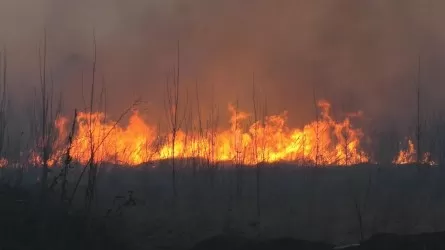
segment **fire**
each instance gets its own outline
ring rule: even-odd
[[[64,117],[60,116],[54,121],[54,127],[57,133],[56,139],[52,139],[51,135],[44,139],[39,138],[37,145],[38,151],[43,151],[44,144],[47,144],[47,150],[50,151],[49,159],[47,161],[47,166],[51,167],[58,163],[62,160],[64,154],[65,142],[65,138],[67,138],[68,134],[66,127],[68,123],[68,119]],[[29,151],[27,159],[28,163],[33,166],[38,166],[43,165],[43,161],[42,154],[33,149]]]
[[[119,125],[114,121],[106,119],[104,113],[79,113],[77,119],[77,126],[71,149],[71,156],[76,160],[84,164],[90,160],[92,153],[96,162],[108,162],[132,166],[151,161],[173,158],[201,158],[206,159],[210,162],[235,162],[240,164],[253,165],[264,162],[294,161],[302,164],[325,165],[350,165],[370,161],[367,155],[360,147],[360,141],[363,136],[362,130],[352,127],[349,116],[342,121],[335,121],[330,115],[330,103],[321,100],[318,104],[322,112],[319,120],[311,122],[302,128],[290,128],[287,124],[287,111],[281,114],[268,116],[248,126],[243,126],[251,115],[237,110],[229,104],[231,116],[229,129],[208,129],[202,132],[178,130],[175,135],[174,151],[172,146],[173,134],[161,135],[156,127],[145,123],[138,112],[134,112],[129,119],[129,125],[124,127]],[[67,119],[62,117],[57,122],[60,137],[58,141],[64,141],[69,132],[65,126]],[[55,158],[60,157],[67,150],[62,147],[53,153],[52,162],[57,162]]]
[[[28,163],[33,166],[38,166],[43,165],[43,160],[41,154],[39,154],[35,151],[31,151],[28,158]],[[56,163],[60,162],[62,151],[58,150],[54,152],[48,160],[47,163],[48,166],[51,167],[55,165]]]
[[[0,168],[4,168],[7,167],[8,163],[8,160],[4,158],[0,158]]]
[[[408,139],[408,148],[404,150],[400,150],[397,156],[393,161],[393,163],[399,165],[416,163],[416,154],[417,152],[415,148],[414,144],[411,139]],[[425,152],[421,161],[422,164],[435,165],[437,164],[435,162],[431,160],[431,155],[429,152]]]

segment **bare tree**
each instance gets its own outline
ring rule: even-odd
[[[88,177],[88,182],[86,191],[85,196],[85,204],[87,213],[90,211],[92,202],[94,198],[95,184],[96,182],[97,168],[95,160],[95,152],[96,154],[95,143],[93,121],[94,102],[95,80],[96,69],[97,59],[97,50],[95,32],[93,32],[93,56],[92,75],[92,79],[90,97],[90,105],[88,126],[90,150],[90,155]]]
[[[320,140],[319,121],[319,115],[317,103],[315,86],[314,85],[313,91],[313,95],[314,109],[316,122],[315,135],[316,133],[315,152],[315,163],[314,161],[315,167],[318,167],[319,163],[319,158],[320,154],[319,152]]]
[[[172,180],[172,185],[173,193],[174,197],[177,197],[176,176],[176,166],[175,155],[177,134],[181,126],[185,119],[186,113],[185,111],[181,118],[178,114],[179,112],[178,110],[180,102],[180,64],[180,60],[179,40],[177,46],[177,65],[175,69],[173,76],[172,83],[169,82],[169,77],[167,77],[166,86],[166,98],[164,102],[165,113],[166,113],[168,123],[170,127],[171,135],[171,149],[172,153],[171,158]],[[185,105],[185,110],[187,106],[187,101]]]
[[[344,158],[345,162],[344,163],[346,166],[349,165],[350,161],[349,146],[351,142],[350,141],[350,137],[349,132],[350,134],[349,127],[349,123],[347,123],[347,127],[342,131],[343,133],[342,132],[344,143]]]
[[[196,81],[195,87],[196,93],[196,97],[198,117],[198,138],[203,138],[203,127],[201,113],[201,108],[199,96],[198,86],[198,82]],[[197,146],[197,152],[196,156],[198,157],[198,162],[195,162],[194,166],[193,167],[193,173],[195,177],[198,165],[197,167],[196,164],[199,164],[200,165],[202,153],[201,144],[200,142]],[[199,142],[202,140],[198,140]]]
[[[211,111],[208,119],[207,120],[206,132],[207,146],[208,144],[206,155],[206,169],[209,175],[211,187],[213,188],[214,186],[215,172],[217,171],[218,165],[216,151],[216,142],[217,132],[219,121],[219,107],[215,104],[214,91],[214,87],[212,84],[212,94]]]
[[[261,158],[262,156],[262,162],[265,163],[269,161],[269,156],[267,149],[267,139],[263,134],[262,141],[262,153]],[[265,133],[266,131],[266,121],[268,114],[268,108],[267,97],[265,97],[264,101],[264,105],[262,115],[262,127],[264,131]]]
[[[6,117],[7,107],[7,99],[6,101],[7,95],[7,52],[5,47],[2,54],[0,51],[0,75],[2,79],[2,85],[1,87],[2,89],[0,105],[0,154],[3,158],[4,156],[4,146],[6,131],[7,121]],[[2,177],[4,176],[3,169],[6,166],[3,166],[1,176]]]
[[[238,117],[239,103],[238,98],[236,102],[235,113],[235,119],[234,117],[235,122],[234,126],[235,144],[235,164],[237,176],[236,181],[237,198],[240,198],[242,191],[242,185],[243,169],[242,155],[243,151],[242,146],[243,145],[242,140],[242,136],[239,136],[238,131]]]
[[[351,153],[349,149],[349,148],[351,144],[351,128],[349,120],[347,118],[345,127],[341,129],[341,135],[343,140],[344,160],[343,164],[347,166],[351,163]],[[346,109],[345,105],[342,105],[342,110],[345,111]],[[341,161],[343,159],[337,159]]]
[[[422,161],[421,141],[421,115],[420,110],[420,94],[421,74],[421,64],[420,57],[419,55],[418,62],[418,70],[417,89],[417,124],[416,128],[417,148],[417,164],[420,165]]]
[[[257,116],[257,102],[256,98],[255,79],[255,74],[253,74],[252,78],[253,90],[253,94],[252,99],[253,97],[254,118],[254,136],[253,134],[254,140],[253,154],[256,167],[256,207],[258,219],[259,221],[261,217],[260,194],[260,173],[261,163],[258,162],[258,136],[257,132],[259,123],[256,121],[258,121]]]
[[[126,110],[122,112],[118,119],[114,122],[113,126],[107,131],[106,132],[102,138],[98,138],[98,142],[95,146],[93,151],[91,152],[94,156],[99,148],[100,149],[107,139],[126,115],[132,110],[140,103],[139,99],[131,104]],[[84,167],[77,180],[71,195],[69,199],[68,204],[71,205],[73,201],[78,188],[81,181],[85,172],[90,166],[92,160],[91,156],[89,160]]]
[[[41,113],[41,136],[42,158],[42,163],[43,163],[41,175],[41,196],[43,200],[46,194],[48,174],[49,147],[48,138],[48,132],[47,130],[49,121],[48,120],[49,102],[47,86],[47,78],[46,80],[47,72],[47,38],[46,29],[44,30],[43,53],[39,45],[39,66],[40,78],[41,102]]]
[[[59,183],[59,179],[62,179],[61,186],[61,197],[60,197],[62,202],[66,200],[66,192],[67,180],[68,172],[71,167],[70,166],[72,160],[71,151],[73,141],[75,133],[75,128],[77,117],[77,110],[75,110],[74,114],[74,118],[72,124],[71,131],[68,137],[68,145],[66,150],[65,157],[63,164],[63,167],[58,175],[54,177],[49,189],[52,191],[54,190],[55,186]]]
[[[66,198],[67,186],[67,179],[68,173],[72,159],[71,152],[73,141],[74,136],[75,134],[75,130],[77,118],[77,110],[75,110],[74,113],[74,118],[73,120],[70,134],[68,138],[68,147],[67,147],[65,159],[63,171],[61,189],[61,200],[64,201],[67,197]]]

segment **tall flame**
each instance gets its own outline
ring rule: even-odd
[[[145,123],[137,111],[132,114],[126,127],[120,126],[114,121],[106,120],[104,113],[79,113],[77,119],[77,127],[71,148],[71,156],[76,160],[84,164],[90,161],[92,151],[96,162],[110,162],[128,165],[137,165],[149,161],[166,159],[174,157],[179,158],[203,158],[213,162],[229,161],[249,165],[254,165],[261,162],[295,161],[304,164],[329,165],[350,165],[370,161],[367,155],[360,147],[360,141],[363,136],[362,130],[352,127],[349,116],[342,121],[335,121],[330,115],[330,104],[326,101],[319,101],[318,105],[321,109],[320,120],[311,122],[300,129],[296,128],[290,128],[287,124],[287,111],[281,114],[268,116],[250,125],[247,129],[243,129],[242,123],[247,121],[249,114],[236,110],[233,106],[229,105],[231,116],[229,129],[208,129],[200,132],[179,130],[175,133],[174,152],[172,147],[173,133],[161,135],[156,127]],[[68,133],[65,126],[58,126],[60,136],[59,141],[64,141]],[[56,124],[66,124],[67,119],[62,117]],[[66,150],[60,149],[54,156],[59,157]]]

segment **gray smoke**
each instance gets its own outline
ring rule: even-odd
[[[38,46],[43,42],[43,29],[47,29],[49,66],[55,85],[63,94],[66,110],[83,107],[81,81],[83,72],[85,85],[90,85],[93,50],[93,29],[96,33],[98,64],[97,79],[99,90],[105,81],[109,112],[116,115],[138,97],[146,101],[147,119],[154,123],[163,117],[163,99],[166,76],[176,63],[177,40],[180,44],[180,69],[184,96],[187,88],[190,103],[195,102],[195,83],[199,86],[203,112],[209,112],[212,100],[220,107],[221,123],[225,122],[227,103],[239,100],[240,109],[252,110],[252,83],[254,74],[259,100],[267,97],[268,113],[274,113],[288,110],[291,124],[300,125],[314,119],[313,94],[315,88],[317,98],[327,98],[340,111],[363,110],[366,117],[377,124],[394,123],[407,127],[415,115],[415,105],[418,58],[421,57],[422,106],[425,111],[441,110],[440,100],[444,97],[444,31],[441,26],[444,20],[445,2],[437,0],[391,0],[360,1],[352,0],[332,1],[316,0],[310,1],[288,0],[277,1],[263,0],[195,0],[191,1],[171,0],[97,0],[93,1],[45,0],[1,0],[0,5],[0,43],[4,44],[8,53],[9,71],[8,80],[13,87],[15,103],[25,103],[32,94],[32,86],[38,86]],[[85,87],[85,96],[89,96],[89,88]]]

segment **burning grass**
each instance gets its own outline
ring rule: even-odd
[[[161,134],[156,127],[145,122],[137,111],[133,112],[126,127],[116,125],[115,121],[105,119],[105,114],[96,112],[92,113],[79,113],[77,120],[77,130],[72,142],[71,153],[73,159],[85,165],[90,159],[91,147],[90,138],[92,134],[96,150],[95,159],[99,162],[105,162],[133,166],[143,163],[172,158],[201,158],[213,163],[222,162],[235,162],[239,164],[252,165],[262,162],[270,163],[288,161],[304,164],[335,165],[350,165],[367,162],[371,160],[361,147],[360,143],[364,135],[361,129],[353,127],[351,123],[351,114],[341,121],[337,121],[332,118],[330,112],[331,105],[326,101],[319,101],[318,105],[321,110],[321,118],[306,125],[302,128],[292,128],[287,123],[287,112],[266,117],[261,121],[256,121],[250,124],[246,124],[250,114],[236,110],[233,106],[229,105],[231,116],[229,129],[206,130],[202,132],[178,130],[176,134],[174,156],[172,150],[172,134]],[[68,134],[67,118],[61,117],[56,120],[58,135],[49,164],[53,165],[60,161],[65,151],[63,144]],[[36,153],[31,159],[34,164],[40,162]]]

